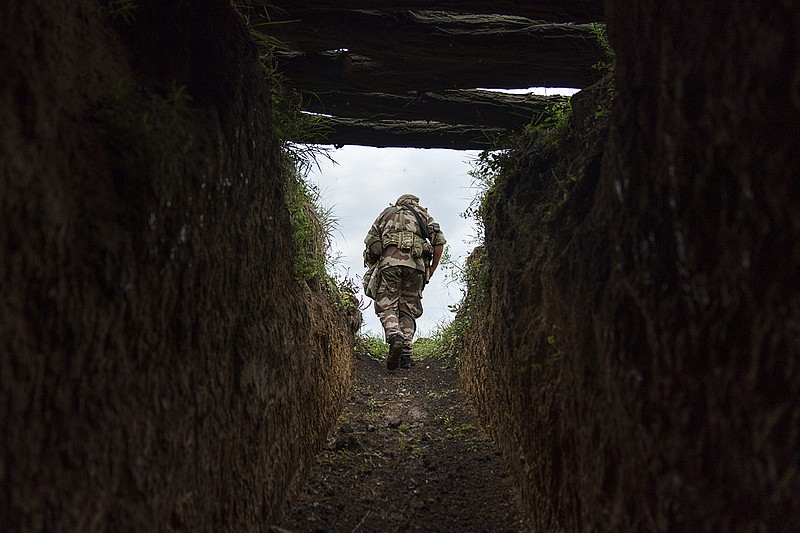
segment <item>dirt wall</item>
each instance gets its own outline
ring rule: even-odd
[[[560,136],[531,139],[520,146],[488,205],[485,269],[490,288],[482,313],[474,318],[472,340],[462,358],[462,377],[492,424],[514,469],[534,524],[543,531],[794,531],[800,527],[798,462],[800,405],[800,296],[794,284],[800,273],[800,217],[797,140],[800,112],[797,26],[800,10],[785,3],[723,5],[710,2],[652,4],[616,0],[608,3],[608,28],[617,56],[614,106],[604,127],[602,107],[590,112],[598,87],[580,94],[574,118]]]
[[[0,20],[0,201],[4,221],[0,228],[0,441],[0,522],[4,530],[98,531],[115,530],[255,531],[280,515],[284,500],[337,414],[351,378],[354,316],[349,322],[334,313],[328,300],[292,281],[289,219],[278,171],[279,150],[272,130],[269,89],[245,27],[228,2],[101,2],[96,1],[10,2]]]

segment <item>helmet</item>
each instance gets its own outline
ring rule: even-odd
[[[404,194],[398,198],[395,204],[397,206],[409,204],[413,204],[418,205],[419,203],[419,199],[417,196],[410,194]]]

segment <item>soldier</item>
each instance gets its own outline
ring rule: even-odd
[[[446,240],[438,224],[419,203],[419,198],[410,194],[403,194],[394,204],[384,209],[372,225],[365,239],[365,262],[370,268],[374,267],[367,292],[374,300],[374,309],[384,328],[386,341],[390,346],[387,364],[388,370],[394,370],[399,366],[406,369],[411,367],[411,343],[416,330],[416,319],[422,315],[422,291],[438,266]]]

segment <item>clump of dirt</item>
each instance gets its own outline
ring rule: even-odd
[[[459,385],[457,371],[443,361],[431,358],[417,362],[411,369],[389,373],[382,362],[361,357],[356,360],[356,376],[349,400],[309,476],[304,489],[295,500],[284,521],[271,531],[460,531],[526,531],[530,529],[522,518],[506,467],[491,436],[478,425],[472,409]]]

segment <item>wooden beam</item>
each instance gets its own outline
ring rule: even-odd
[[[517,17],[479,16],[455,16],[439,13],[389,15],[385,13],[335,11],[328,17],[299,21],[294,23],[260,26],[260,30],[286,42],[291,51],[275,53],[281,71],[285,73],[291,84],[306,90],[344,90],[394,93],[412,90],[421,91],[466,88],[586,87],[596,80],[591,67],[605,57],[591,26],[582,25],[537,23]]]
[[[418,95],[413,93],[397,94],[342,92],[303,93],[303,108],[307,111],[340,117],[376,120],[428,120],[445,123],[520,130],[527,124],[536,123],[548,114],[548,107],[556,103],[562,102],[567,98],[559,96],[521,95],[479,90],[453,90],[437,93],[425,93]]]
[[[413,91],[420,93],[452,89],[552,87],[585,88],[598,79],[589,61],[577,59],[572,62],[566,61],[556,64],[547,57],[530,57],[527,63],[486,61],[467,56],[448,60],[439,60],[433,55],[427,59],[412,62],[400,61],[384,61],[356,54],[331,52],[312,53],[282,52],[275,54],[279,72],[285,76],[287,85],[306,91],[345,91],[399,93]]]
[[[284,68],[297,70],[288,77],[296,77],[299,83],[308,76],[307,68],[329,77],[351,78],[351,90],[377,89],[386,92],[396,92],[356,79],[364,74],[360,68],[373,78],[376,70],[389,71],[396,80],[394,70],[424,70],[428,79],[441,73],[450,80],[450,84],[420,85],[419,75],[412,89],[429,90],[448,88],[559,86],[582,88],[593,82],[592,66],[605,58],[594,29],[586,25],[536,23],[525,18],[490,15],[455,15],[439,13],[407,13],[356,12],[336,11],[329,14],[314,13],[307,18],[284,24],[256,25],[259,30],[285,43],[290,52],[277,55]],[[326,67],[319,65],[326,56],[335,61],[341,59],[343,64]],[[313,52],[320,55],[298,56],[297,52]],[[330,51],[347,49],[348,53],[339,55]],[[498,78],[497,71],[505,74]]]
[[[357,145],[379,147],[443,148],[463,150],[482,150],[491,148],[493,140],[508,133],[501,128],[479,128],[471,126],[446,124],[428,121],[373,121],[361,119],[352,119],[329,117],[319,117],[320,124],[328,130],[324,136],[315,135],[306,137],[300,136],[286,140],[298,143],[341,145]]]
[[[274,23],[258,17],[252,21],[256,29],[285,43],[287,48],[296,51],[318,52],[345,49],[357,54],[388,58],[425,58],[433,54],[439,57],[467,56],[518,61],[531,53],[539,55],[547,54],[564,60],[588,55],[595,61],[603,58],[603,51],[598,42],[595,29],[590,25],[544,23],[520,17],[497,15],[461,15],[437,12],[405,12],[396,14],[371,11],[335,11],[330,13],[312,12],[282,23]]]
[[[285,19],[311,12],[321,12],[328,13],[343,10],[368,10],[388,12],[399,12],[411,10],[435,10],[459,13],[494,14],[516,15],[536,20],[556,22],[571,22],[580,23],[604,21],[604,0],[419,0],[252,0],[253,6],[267,10],[274,19]]]

